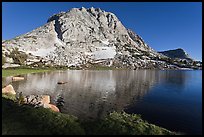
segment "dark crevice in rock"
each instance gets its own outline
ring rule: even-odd
[[[55,24],[54,27],[55,25],[55,30],[57,34],[57,36],[61,41],[62,39],[62,34],[63,34],[60,28],[61,28],[61,25],[59,21],[59,16],[58,19],[55,20]]]
[[[54,28],[55,26],[55,32],[57,33],[57,37],[61,40],[62,40],[62,36],[63,32],[61,30],[61,25],[59,19],[60,17],[56,15],[54,16],[53,16],[50,18],[49,18],[47,22],[54,21],[55,21]]]

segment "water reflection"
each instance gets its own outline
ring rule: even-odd
[[[161,79],[160,83],[167,83],[171,85],[172,86],[181,87],[182,89],[185,85],[186,81],[187,80],[192,78],[192,75],[189,74],[190,71],[183,70],[177,71],[179,70],[163,70],[165,71],[160,71],[159,75],[160,81]]]
[[[158,71],[140,70],[124,71],[126,70],[115,71],[109,70],[105,71],[85,70],[70,70],[68,71],[63,71],[49,72],[34,74],[27,74],[24,81],[17,81],[12,83],[16,91],[21,92],[25,95],[34,94],[47,94],[51,96],[51,100],[53,103],[59,94],[63,96],[65,102],[63,112],[75,115],[81,118],[101,118],[106,114],[114,110],[119,111],[123,110],[127,106],[135,100],[141,99],[148,91],[151,86],[158,81]],[[69,83],[60,85],[56,83],[59,81],[64,81]],[[7,78],[7,82],[10,80]]]

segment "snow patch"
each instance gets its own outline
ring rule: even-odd
[[[108,41],[110,41],[108,39],[104,40],[101,40],[102,43],[106,45],[110,44],[109,43]]]
[[[193,70],[195,69],[189,68],[178,68],[181,70]]]
[[[97,59],[95,60],[99,59],[103,59],[114,58],[115,54],[116,56],[116,51],[115,47],[97,47],[98,49],[98,51],[93,52],[93,55],[94,59]]]
[[[85,52],[84,54],[88,56],[92,56],[94,54],[90,52]]]
[[[19,67],[20,65],[19,64],[15,64],[5,63],[2,67],[2,68],[15,67]]]

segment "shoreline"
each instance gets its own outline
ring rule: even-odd
[[[203,70],[201,69],[186,68],[172,69],[161,69],[155,68],[151,69],[145,68],[144,69],[140,68],[136,69],[120,68],[103,67],[94,68],[90,68],[84,69],[85,68],[80,69],[66,68],[60,68],[62,69],[56,68],[32,68],[26,67],[24,68],[18,67],[14,68],[6,68],[2,69],[2,77],[13,76],[21,75],[29,73],[34,73],[47,72],[51,71],[66,70]]]

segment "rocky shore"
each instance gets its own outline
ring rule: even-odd
[[[8,85],[3,88],[2,89],[2,93],[4,94],[8,94],[15,95],[16,97],[16,102],[21,105],[25,104],[35,107],[33,108],[39,107],[48,108],[56,112],[60,112],[59,108],[53,104],[50,103],[50,96],[48,95],[31,95],[23,96],[22,92],[17,94],[12,85],[10,84]]]

